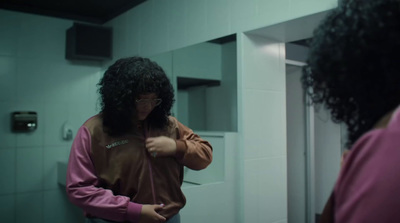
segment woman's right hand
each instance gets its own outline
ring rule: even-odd
[[[159,205],[143,205],[142,208],[141,212],[141,216],[139,220],[139,223],[158,223],[165,222],[166,220],[166,218],[159,214],[157,211],[161,210],[164,206],[163,204]]]

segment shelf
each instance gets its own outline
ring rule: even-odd
[[[178,87],[179,90],[187,89],[188,88],[198,86],[220,86],[221,82],[222,81],[217,80],[205,79],[193,78],[181,77],[177,77]]]

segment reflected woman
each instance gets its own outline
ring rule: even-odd
[[[66,190],[71,202],[84,210],[87,222],[161,222],[180,223],[179,211],[184,207],[186,201],[181,189],[183,178],[183,167],[199,170],[207,167],[212,161],[212,146],[169,114],[174,100],[173,88],[162,68],[154,62],[146,58],[138,57],[131,57],[118,60],[107,69],[99,83],[99,92],[101,96],[101,112],[87,120],[80,128],[75,138],[72,146],[68,165]]]

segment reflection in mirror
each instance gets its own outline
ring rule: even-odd
[[[173,115],[177,117],[181,122],[194,130],[207,131],[214,131],[233,132],[237,131],[237,77],[236,36],[233,35],[224,37],[157,55],[150,58],[162,66],[173,83],[175,91],[176,102],[172,110]]]
[[[184,184],[194,185],[199,185],[218,182],[224,182],[225,178],[225,172],[226,158],[225,153],[230,153],[226,149],[228,145],[236,145],[235,140],[234,133],[227,132],[237,132],[237,76],[236,35],[225,37],[175,50],[151,57],[156,62],[163,68],[170,79],[174,88],[176,101],[172,109],[172,115],[176,117],[182,123],[192,129],[204,139],[208,140],[213,145],[213,162],[204,170],[200,171],[196,171],[185,168],[184,173]],[[235,147],[229,146],[229,150]]]

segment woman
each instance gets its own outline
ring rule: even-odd
[[[314,32],[314,37],[311,44],[308,65],[304,70],[302,80],[305,88],[315,104],[324,104],[331,112],[334,121],[343,122],[347,125],[348,133],[347,145],[350,150],[346,157],[333,193],[325,208],[321,222],[336,222],[375,223],[400,222],[400,162],[400,78],[398,53],[400,52],[400,0],[344,0],[322,23]]]
[[[198,170],[206,168],[212,161],[212,146],[174,118],[170,116],[170,110],[174,101],[173,88],[162,68],[148,59],[139,57],[132,57],[118,60],[108,68],[99,84],[99,92],[101,96],[101,112],[88,120],[80,127],[72,146],[68,166],[66,190],[71,202],[83,209],[86,216],[87,222],[179,222],[179,210],[184,207],[186,201],[180,187],[183,179],[183,166]]]

